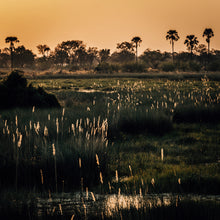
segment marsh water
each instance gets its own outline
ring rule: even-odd
[[[100,194],[95,194],[92,192],[78,192],[74,193],[65,193],[49,195],[48,197],[42,196],[38,196],[34,199],[25,201],[26,205],[24,202],[16,202],[16,209],[24,209],[24,204],[26,208],[30,213],[30,209],[34,212],[38,219],[40,219],[46,216],[64,216],[72,216],[71,220],[75,216],[80,216],[80,219],[84,219],[88,218],[92,216],[104,216],[108,218],[112,218],[120,213],[121,210],[149,210],[160,207],[178,207],[182,202],[186,201],[190,201],[198,203],[200,202],[204,202],[208,203],[211,202],[220,207],[220,195],[207,195],[185,194],[180,195],[178,194],[171,194],[167,193],[159,194],[150,194],[142,195],[141,193],[136,195],[112,194],[108,194],[104,195]]]

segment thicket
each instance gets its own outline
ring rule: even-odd
[[[54,95],[46,93],[43,88],[39,87],[38,88],[34,88],[30,83],[28,86],[27,78],[23,77],[21,72],[14,70],[16,71],[12,71],[10,75],[0,84],[0,97],[1,101],[0,105],[0,109],[4,109],[20,107],[30,107],[32,108],[34,106],[43,108],[54,107],[60,107],[60,105],[58,101]]]

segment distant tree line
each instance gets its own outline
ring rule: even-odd
[[[116,51],[110,54],[110,49],[102,49],[100,50],[96,47],[91,47],[87,48],[84,42],[80,40],[71,40],[60,42],[53,51],[49,46],[42,44],[37,46],[38,52],[40,56],[36,56],[31,50],[27,49],[23,45],[16,47],[16,43],[20,40],[16,37],[10,36],[5,39],[5,43],[9,43],[9,46],[0,51],[0,68],[29,68],[43,71],[51,69],[56,69],[72,71],[83,70],[93,70],[97,72],[106,72],[108,73],[120,71],[131,72],[161,71],[198,71],[203,70],[216,71],[220,71],[220,50],[210,49],[211,38],[214,37],[214,31],[210,28],[206,28],[201,36],[205,37],[207,44],[200,44],[196,36],[194,35],[187,35],[184,42],[188,52],[175,52],[175,42],[179,40],[180,38],[176,30],[169,30],[166,35],[166,39],[170,41],[171,47],[171,52],[162,52],[159,50],[146,49],[141,55],[138,55],[138,49],[141,45],[142,39],[138,36],[133,37],[130,41],[124,41],[116,45]]]

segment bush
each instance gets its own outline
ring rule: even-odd
[[[189,62],[189,68],[192,72],[193,71],[199,72],[201,69],[201,65],[199,63],[195,62]]]
[[[220,61],[214,61],[209,64],[207,69],[210,71],[220,71]]]
[[[69,70],[71,72],[77,71],[81,69],[80,68],[78,65],[70,65]]]
[[[197,107],[189,105],[189,106],[182,107],[184,106],[178,108],[175,110],[173,118],[174,122],[181,123],[181,122],[196,123],[200,122],[207,123],[218,123],[220,120],[220,105],[206,107],[202,106],[197,106]]]
[[[127,63],[129,64],[124,64],[122,67],[122,71],[127,72],[133,72],[131,73],[140,72],[146,72],[146,67],[145,65],[140,63],[141,64],[137,63]]]
[[[169,62],[165,63],[164,62],[161,66],[162,71],[169,72],[171,72],[175,70],[175,65],[173,63]]]
[[[118,72],[119,70],[119,66],[117,65],[115,65],[103,62],[103,63],[98,64],[98,66],[96,66],[95,71],[95,72],[100,73],[111,73]]]
[[[168,132],[172,130],[172,128],[173,128],[171,119],[163,113],[161,112],[151,112],[147,113],[143,112],[128,112],[124,111],[126,112],[121,112],[120,116],[118,120],[114,125],[110,123],[109,130],[109,136],[110,138],[119,135],[120,132],[130,133],[131,134],[148,133],[156,135],[163,135]]]
[[[0,98],[1,100],[0,109],[5,109],[19,107],[33,107],[33,106],[46,108],[47,107],[60,107],[60,105],[57,100],[55,96],[51,94],[47,94],[42,88],[35,89],[37,88],[32,87],[32,85],[27,86],[27,79],[22,76],[20,71],[13,71],[1,85],[0,83]]]

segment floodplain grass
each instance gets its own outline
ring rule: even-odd
[[[180,121],[175,121],[175,115],[186,106],[191,106],[187,112],[191,113],[201,106],[207,110],[214,108],[219,105],[220,97],[220,83],[206,77],[197,80],[141,79],[128,78],[94,79],[59,79],[55,80],[39,79],[32,81],[34,87],[41,86],[47,91],[56,95],[65,110],[18,109],[7,111],[1,111],[0,124],[1,134],[0,138],[1,176],[9,176],[1,179],[1,190],[9,189],[14,190],[28,189],[34,192],[56,192],[56,180],[59,192],[81,190],[85,191],[86,186],[99,193],[119,193],[136,194],[140,192],[145,193],[159,193],[163,192],[219,194],[220,174],[219,160],[220,156],[220,125],[218,119],[209,114],[205,114],[206,123],[202,120],[188,120],[188,115]],[[17,146],[21,140],[21,147]],[[101,130],[103,124],[104,134]],[[53,149],[53,143],[55,147],[55,153]],[[161,121],[165,118],[161,126]],[[94,136],[94,131],[98,132]]]

